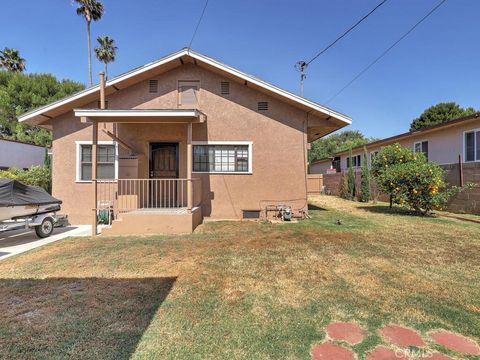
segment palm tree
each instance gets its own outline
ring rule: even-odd
[[[115,46],[115,40],[107,36],[101,36],[97,38],[99,46],[94,49],[96,56],[98,60],[104,63],[105,69],[105,75],[108,79],[108,63],[115,61],[115,58],[118,47]]]
[[[0,67],[12,72],[22,72],[26,69],[25,64],[26,60],[20,56],[19,51],[11,48],[4,48],[4,50],[0,52]]]
[[[76,9],[77,15],[84,17],[86,21],[87,27],[88,49],[88,57],[89,77],[90,87],[93,84],[92,77],[91,47],[91,42],[90,25],[92,20],[96,21],[100,20],[103,14],[104,10],[103,4],[98,1],[94,0],[73,0],[80,6]]]

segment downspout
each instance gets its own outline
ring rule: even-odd
[[[308,183],[307,177],[308,167],[308,147],[307,149],[308,140],[307,136],[308,132],[308,119],[309,115],[312,110],[310,110],[306,113],[306,117],[303,123],[303,144],[304,150],[303,154],[304,158],[304,172],[305,194],[305,205],[303,209],[303,211],[306,215],[308,218],[308,187],[307,189]]]

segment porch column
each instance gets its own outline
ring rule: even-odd
[[[190,213],[193,206],[193,195],[192,172],[193,165],[192,142],[192,123],[188,123],[187,128],[187,208]]]
[[[92,159],[91,158],[92,164],[92,174],[93,198],[93,207],[92,230],[92,236],[96,236],[98,234],[97,229],[97,203],[98,205],[97,198],[98,197],[97,190],[97,155],[98,133],[98,123],[95,121],[93,121],[92,126],[92,149],[91,153]]]

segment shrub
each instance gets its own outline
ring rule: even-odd
[[[370,170],[368,164],[368,156],[366,148],[364,147],[363,159],[362,163],[361,172],[361,180],[360,193],[359,200],[362,202],[369,202],[371,199],[371,179]]]
[[[0,171],[0,178],[5,178],[17,180],[28,185],[32,185],[39,186],[50,192],[51,184],[51,173],[49,167],[43,166],[33,166],[26,170],[22,170],[14,168],[11,168],[7,170]]]
[[[398,143],[383,148],[375,158],[373,162],[373,172],[377,185],[381,191],[390,195],[391,204],[398,204],[410,208],[418,214],[427,215],[435,208],[443,208],[451,197],[463,189],[459,187],[448,187],[444,180],[444,170],[436,164],[432,162],[428,162],[423,154],[415,153],[410,149],[401,147]]]
[[[350,192],[349,194],[348,187],[348,178],[346,173],[344,171],[341,175],[341,179],[340,183],[339,194],[340,197],[346,199],[351,199]]]

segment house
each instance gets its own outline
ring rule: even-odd
[[[0,139],[0,170],[6,170],[10,168],[26,169],[32,166],[43,165],[45,158],[45,148],[41,146],[14,140]]]
[[[458,164],[460,155],[464,163],[472,163],[480,162],[480,112],[469,116],[453,120],[416,131],[412,131],[369,143],[365,145],[368,153],[368,160],[369,164],[382,147],[396,143],[398,143],[402,146],[410,148],[414,151],[424,153],[428,160],[433,161],[443,166],[454,164]],[[315,174],[321,174],[334,173],[344,171],[348,168],[350,157],[349,150],[335,154],[331,157],[313,161],[310,165],[310,173]],[[364,146],[359,146],[352,149],[352,164],[353,168],[358,170],[361,166],[363,159]]]
[[[112,226],[104,230],[105,234],[157,233],[190,233],[202,220],[256,218],[264,216],[268,206],[290,206],[296,216],[307,212],[306,180],[308,143],[351,123],[350,118],[316,103],[295,95],[201,54],[186,48],[159,60],[133,70],[105,82],[102,77],[99,85],[25,114],[19,121],[53,130],[53,195],[63,201],[63,208],[73,224],[96,223],[98,214],[105,222],[113,218]]]

